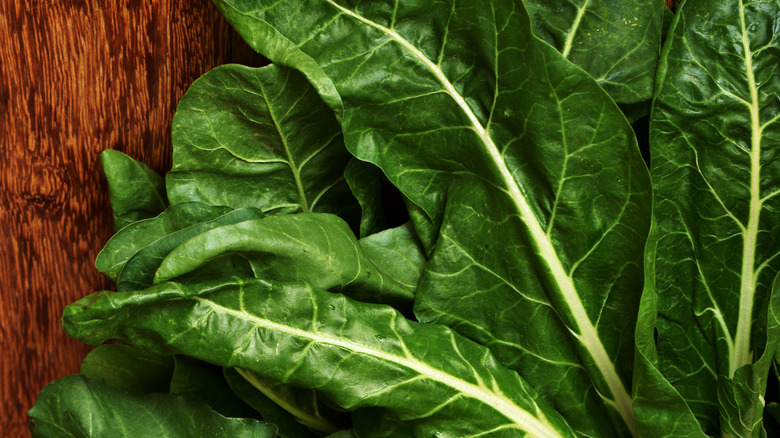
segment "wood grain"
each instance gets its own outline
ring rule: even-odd
[[[0,429],[5,437],[27,436],[26,414],[45,383],[75,372],[88,348],[66,337],[60,326],[61,308],[90,292],[112,286],[94,268],[94,258],[112,232],[111,216],[98,157],[103,149],[115,147],[163,172],[170,167],[170,123],[177,102],[193,79],[216,65],[236,59],[236,52],[250,64],[262,62],[247,53],[208,0],[161,0],[157,1],[111,0],[27,1],[0,0],[0,249],[0,395]]]

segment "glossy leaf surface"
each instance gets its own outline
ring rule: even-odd
[[[691,0],[682,7],[670,33],[660,69],[651,125],[652,174],[655,182],[654,212],[659,232],[648,247],[649,269],[654,273],[647,285],[657,297],[657,369],[680,393],[707,433],[741,436],[761,436],[760,417],[763,391],[770,362],[764,356],[773,354],[777,337],[768,335],[767,308],[776,305],[769,288],[780,267],[780,160],[780,115],[778,68],[780,64],[780,41],[777,30],[780,2],[724,2]]]
[[[81,365],[80,373],[89,379],[103,382],[110,386],[126,392],[148,393],[153,392],[168,392],[174,366],[172,357],[154,354],[128,345],[120,344],[105,344],[95,348],[85,357]]]
[[[89,380],[79,375],[72,375],[51,383],[44,388],[29,414],[31,421],[30,429],[34,437],[44,437],[59,438],[63,437],[92,438],[114,437],[136,438],[140,437],[185,438],[227,436],[241,438],[274,438],[277,434],[274,426],[250,419],[223,417],[202,403],[197,403],[169,394],[150,394],[142,395],[123,392],[97,381]]]
[[[226,65],[214,69],[196,81],[181,100],[173,122],[174,166],[167,178],[168,195],[172,202],[194,201],[237,208],[252,207],[274,214],[308,211],[328,212],[340,215],[346,219],[359,218],[359,209],[343,177],[344,169],[351,157],[344,147],[340,128],[335,118],[303,76],[292,70],[274,65],[257,69],[236,65]]]
[[[167,202],[164,180],[158,173],[145,164],[134,159],[119,151],[108,149],[101,154],[101,161],[109,188],[109,198],[113,212],[115,232],[136,221],[156,216],[166,208]]]
[[[229,207],[217,207],[201,203],[189,202],[173,205],[155,217],[138,222],[121,230],[112,237],[97,257],[95,262],[96,268],[113,281],[117,282],[126,263],[136,254],[172,233],[206,221],[215,219],[231,211]]]
[[[172,279],[192,271],[218,257],[230,254],[237,254],[250,262],[256,278],[283,281],[305,281],[314,286],[328,290],[341,291],[358,299],[374,302],[409,303],[413,298],[413,291],[383,272],[366,254],[345,222],[334,215],[318,213],[302,213],[294,215],[269,216],[259,220],[251,220],[219,227],[203,232],[179,245],[161,261],[155,277],[155,283]]]
[[[252,208],[240,208],[215,217],[213,213],[222,213],[224,209],[214,209],[209,209],[208,213],[201,217],[192,217],[197,220],[202,218],[202,222],[191,224],[187,222],[181,223],[164,230],[168,233],[141,249],[129,259],[123,268],[117,281],[117,290],[131,290],[142,289],[154,284],[154,277],[160,265],[167,255],[177,247],[188,240],[214,228],[259,219],[265,216],[259,210]],[[167,215],[153,219],[167,221]],[[191,203],[183,203],[176,205],[184,206]],[[200,210],[203,206],[197,206],[195,210]]]
[[[536,35],[554,46],[568,59],[589,72],[618,103],[635,103],[650,99],[653,91],[653,84],[660,46],[664,7],[664,2],[660,0],[615,1],[609,0],[524,0],[524,5],[528,8]]]
[[[542,396],[564,414],[578,432],[587,435],[629,434],[635,429],[629,392],[633,351],[633,329],[641,286],[642,252],[649,222],[649,182],[630,127],[608,95],[584,72],[564,59],[555,49],[535,38],[522,3],[513,1],[459,2],[256,1],[222,0],[215,3],[250,44],[274,61],[300,67],[341,116],[346,145],[355,156],[378,165],[389,179],[441,229],[436,248],[422,278],[415,307],[421,321],[443,323],[491,348],[500,360],[536,384]],[[338,105],[326,81],[338,92]]]
[[[512,371],[498,365],[487,349],[460,336],[443,326],[410,322],[390,307],[358,302],[302,284],[275,284],[259,280],[235,280],[194,286],[166,283],[134,293],[103,292],[92,295],[66,308],[62,323],[70,335],[94,345],[110,338],[119,338],[153,351],[186,354],[218,365],[248,369],[267,379],[299,387],[314,388],[344,408],[383,407],[412,426],[419,436],[501,436],[574,437],[573,433],[558,414],[539,399],[538,394]]]

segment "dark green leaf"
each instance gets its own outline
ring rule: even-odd
[[[101,154],[101,161],[109,188],[109,196],[114,218],[114,230],[119,230],[136,221],[156,216],[166,208],[167,202],[163,177],[143,163],[135,160],[119,151],[108,149]]]
[[[169,234],[163,236],[141,249],[127,261],[122,270],[117,281],[117,290],[136,290],[151,286],[154,282],[154,276],[164,258],[174,249],[188,240],[197,236],[207,231],[218,227],[263,218],[263,213],[253,208],[241,208],[237,210],[229,211],[222,215],[214,217],[212,211],[221,212],[222,209],[210,208],[206,214],[202,216],[203,222],[192,224],[188,222],[180,222],[175,226],[165,229]],[[190,206],[200,209],[205,205],[193,203],[177,204],[176,212],[185,206]],[[166,221],[168,215],[160,217],[156,220]],[[228,275],[230,270],[222,273]]]
[[[778,68],[780,64],[780,33],[776,32],[780,1],[759,2],[690,0],[677,12],[661,62],[651,124],[652,173],[655,186],[654,212],[658,227],[657,238],[649,243],[654,274],[647,286],[657,297],[657,370],[679,391],[707,433],[740,436],[761,436],[760,417],[763,390],[768,372],[767,354],[774,354],[776,337],[770,335],[766,309],[770,307],[770,284],[780,268],[780,165],[780,115]]]
[[[126,227],[113,236],[98,255],[95,262],[97,269],[107,276],[116,283],[125,265],[133,256],[171,233],[206,221],[213,220],[233,210],[227,207],[217,207],[199,203],[190,202],[173,205],[156,217],[138,222]]]
[[[214,69],[196,81],[181,100],[173,122],[174,166],[167,178],[168,195],[172,202],[195,201],[238,208],[253,207],[272,214],[312,211],[333,213],[356,223],[359,219],[359,208],[343,177],[344,169],[351,157],[344,147],[340,128],[334,116],[303,76],[292,70],[274,65],[257,69],[236,65],[226,65]]]
[[[236,368],[236,372],[259,393],[272,404],[281,409],[294,419],[294,421],[312,431],[318,432],[319,436],[329,433],[334,433],[342,428],[337,425],[343,422],[336,413],[332,411],[322,404],[316,391],[308,389],[295,388],[285,385],[275,383],[263,378],[256,373],[248,369]],[[281,417],[278,412],[273,412],[275,417]],[[262,406],[268,413],[267,405]]]
[[[581,435],[622,436],[636,431],[629,392],[633,353],[633,331],[641,288],[642,255],[650,216],[649,180],[632,130],[613,101],[591,77],[532,35],[530,22],[522,3],[509,0],[485,2],[372,2],[321,0],[256,1],[218,0],[216,4],[249,44],[274,61],[299,67],[340,115],[346,145],[356,157],[374,164],[442,230],[419,287],[414,309],[421,321],[443,323],[491,348],[500,360],[537,386],[543,398],[556,407]],[[325,81],[329,79],[341,100],[336,103]]]
[[[422,272],[427,261],[424,249],[417,236],[411,223],[408,223],[402,226],[386,230],[360,239],[359,244],[363,251],[382,272],[387,274],[406,289],[412,292],[416,290]]]
[[[380,169],[373,165],[353,158],[346,167],[344,174],[345,179],[349,186],[353,194],[358,201],[361,207],[360,237],[364,237],[368,235],[376,233],[387,228],[384,207],[382,197],[381,183],[383,176]]]
[[[409,304],[413,297],[413,289],[408,289],[391,275],[385,274],[365,253],[345,222],[333,215],[318,213],[302,213],[294,215],[279,215],[222,226],[202,233],[188,240],[169,253],[161,263],[156,275],[156,282],[172,279],[196,269],[215,258],[227,254],[238,254],[250,262],[256,278],[285,281],[305,281],[319,288],[341,291],[360,300],[398,304]]]
[[[388,306],[363,303],[302,284],[279,285],[255,279],[242,281],[235,280],[196,286],[166,283],[133,293],[100,292],[66,307],[62,322],[69,334],[88,343],[99,343],[108,338],[116,337],[159,352],[186,354],[218,365],[248,369],[267,379],[292,386],[314,388],[345,409],[380,407],[414,427],[416,435],[462,437],[477,434],[499,436],[527,432],[530,436],[551,437],[575,436],[560,416],[538,397],[537,393],[514,372],[498,365],[487,349],[460,336],[442,325],[412,323]]]
[[[253,438],[274,438],[277,430],[274,426],[251,419],[226,418],[213,411],[206,405],[168,394],[149,394],[143,395],[123,392],[97,381],[89,380],[79,375],[72,375],[58,380],[46,386],[41,392],[29,415],[31,421],[30,429],[34,437],[125,438],[153,437],[158,438],[209,438],[218,437]]]
[[[90,379],[100,381],[110,386],[126,392],[150,393],[155,392],[168,392],[173,370],[173,359],[169,356],[163,356],[155,354],[124,344],[107,344],[96,347],[85,357],[81,365],[81,374]]]
[[[257,412],[239,398],[231,389],[223,375],[222,368],[180,355],[175,355],[175,366],[169,389],[171,394],[180,395],[194,401],[200,401],[207,404],[214,410],[226,417],[246,417],[250,418],[257,417]]]
[[[243,377],[239,372],[232,368],[224,368],[224,375],[233,392],[245,402],[261,414],[263,419],[274,424],[278,427],[278,435],[282,438],[315,438],[320,435],[315,434],[298,421],[294,415],[265,395]],[[305,406],[316,406],[316,391],[285,387],[283,393],[298,392],[292,401],[286,400],[282,403],[299,416],[308,417],[306,422],[310,424],[319,424],[326,425],[323,430],[332,427],[331,422],[312,413],[305,408]],[[296,404],[291,408],[289,404],[304,399],[303,407]],[[270,384],[267,391],[272,392]],[[276,385],[277,389],[284,385]]]
[[[665,6],[663,0],[641,0],[625,1],[603,0],[525,0],[524,3],[529,10],[536,34],[555,47],[568,59],[590,73],[618,103],[635,103],[648,100],[652,95],[654,77],[660,49],[661,35]]]

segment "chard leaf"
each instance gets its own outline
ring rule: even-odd
[[[173,205],[154,218],[139,221],[117,232],[108,242],[98,255],[95,262],[96,268],[113,281],[117,282],[126,263],[135,255],[158,240],[171,233],[205,221],[212,220],[231,211],[228,207],[218,207],[200,203],[188,202]]]
[[[575,436],[560,416],[540,399],[535,391],[514,372],[498,365],[487,349],[458,335],[444,326],[410,322],[390,307],[359,302],[303,284],[277,284],[255,279],[225,281],[190,285],[166,283],[138,292],[99,292],[66,307],[62,323],[69,334],[92,345],[110,338],[119,338],[138,346],[162,353],[182,353],[219,365],[247,369],[275,382],[305,388],[314,388],[345,409],[368,407],[386,408],[391,415],[413,426],[416,436],[462,437],[469,436],[500,436],[571,437]]]
[[[661,35],[665,6],[663,0],[643,0],[625,1],[603,0],[524,0],[524,4],[528,10],[534,27],[535,34],[558,49],[564,57],[586,70],[618,103],[636,103],[651,99],[657,60],[660,51]]]
[[[780,268],[780,162],[777,158],[780,151],[780,107],[778,75],[780,36],[775,30],[780,16],[779,1],[758,2],[691,0],[677,12],[659,68],[658,89],[651,121],[651,170],[655,184],[654,213],[659,232],[649,245],[653,276],[646,287],[657,296],[657,369],[684,398],[706,433],[740,436],[761,436],[759,424],[763,390],[776,341],[767,318],[767,309],[776,304],[770,296],[770,284]]]
[[[631,129],[612,100],[586,73],[563,58],[554,48],[532,36],[529,18],[521,2],[502,0],[486,2],[366,2],[342,0],[271,1],[216,0],[218,7],[249,44],[275,62],[291,64],[304,72],[340,116],[347,146],[357,158],[376,164],[410,201],[419,206],[441,231],[431,259],[421,280],[414,311],[421,321],[443,323],[491,348],[500,360],[537,386],[543,398],[560,410],[578,432],[590,436],[618,436],[636,432],[629,392],[633,352],[633,330],[641,287],[642,252],[649,223],[649,181]],[[337,102],[327,84],[328,79],[340,98]]]
[[[168,204],[165,190],[164,179],[155,171],[143,163],[134,159],[119,151],[108,149],[101,153],[101,161],[108,184],[109,190],[109,196],[114,218],[114,229],[117,231],[134,222],[155,216],[164,210]]]
[[[334,116],[302,75],[290,69],[273,65],[257,69],[236,65],[225,65],[208,72],[192,85],[180,102],[173,122],[174,166],[167,178],[168,196],[172,202],[194,201],[237,208],[254,207],[273,214],[313,211],[337,214],[348,220],[359,218],[359,209],[343,177],[343,172],[351,156],[344,147],[340,128]]]
[[[384,273],[366,254],[345,222],[336,216],[320,213],[302,213],[294,215],[281,215],[220,226],[202,233],[184,242],[169,253],[160,264],[155,277],[156,283],[176,278],[194,270],[216,258],[228,254],[239,254],[251,264],[255,277],[280,281],[305,281],[319,288],[343,292],[360,300],[398,304],[408,304],[413,298],[413,289],[408,289],[389,275]]]
[[[168,394],[136,394],[123,392],[97,381],[87,379],[79,375],[72,375],[48,384],[41,392],[29,414],[31,420],[30,429],[34,437],[60,438],[64,436],[83,438],[121,437],[132,438],[142,437],[183,438],[227,436],[241,438],[275,438],[277,429],[272,425],[249,419],[223,417],[204,404],[190,401],[184,398]]]
[[[117,290],[131,290],[142,289],[154,284],[154,276],[164,258],[174,249],[191,238],[210,230],[218,227],[250,220],[256,220],[263,217],[263,213],[253,208],[242,208],[230,211],[223,209],[211,208],[208,215],[202,217],[203,222],[191,224],[183,221],[165,229],[166,234],[139,251],[128,260],[122,269],[117,282]],[[205,204],[183,203],[176,206],[184,206],[192,204],[196,211],[201,209]],[[168,215],[162,215],[153,220],[165,222],[169,219]],[[221,215],[214,218],[212,212],[225,212]],[[179,216],[175,214],[169,217]],[[197,220],[197,216],[192,218]]]
[[[298,421],[298,417],[305,417],[305,422],[312,424],[321,424],[323,429],[327,430],[333,427],[332,422],[316,410],[308,410],[306,406],[318,407],[316,399],[316,391],[293,388],[282,385],[268,385],[264,388],[276,399],[283,398],[284,401],[278,404],[272,399],[268,397],[255,386],[247,381],[235,368],[224,368],[224,375],[228,383],[235,394],[262,415],[264,420],[276,425],[278,429],[278,436],[282,438],[314,438],[318,436]],[[291,411],[283,409],[279,404],[283,404]],[[291,393],[295,393],[292,397],[288,397]],[[293,415],[290,411],[294,412],[299,416]],[[251,373],[251,371],[245,370],[244,372]],[[280,389],[283,394],[279,395]]]
[[[157,355],[125,344],[105,344],[95,348],[85,357],[81,365],[80,373],[90,380],[97,380],[122,391],[143,393],[158,392],[168,392],[173,371],[173,361],[172,357]]]
[[[182,355],[176,355],[174,359],[175,365],[169,388],[169,393],[183,396],[190,400],[203,402],[222,415],[228,417],[258,418],[258,413],[235,394],[230,387],[224,377],[222,368]]]
[[[359,241],[360,246],[365,254],[385,273],[389,274],[393,279],[401,284],[406,290],[415,291],[427,260],[424,250],[410,222],[402,226],[390,229],[365,237]]]
[[[272,403],[294,417],[296,422],[312,430],[327,433],[334,433],[341,429],[337,424],[335,413],[323,406],[317,395],[316,391],[290,387],[290,386],[277,384],[265,379],[248,369],[236,368],[236,372],[257,391],[261,393]]]
[[[380,169],[373,165],[353,158],[346,167],[344,172],[344,176],[351,190],[361,207],[360,238],[375,233],[387,228],[384,207],[382,200],[381,183],[383,176]]]

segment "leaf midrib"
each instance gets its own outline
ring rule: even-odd
[[[520,213],[522,221],[528,228],[543,258],[548,266],[573,317],[580,333],[571,333],[588,352],[602,375],[614,399],[614,406],[634,436],[636,436],[636,423],[634,418],[632,401],[593,325],[588,316],[576,290],[573,280],[566,272],[553,246],[550,238],[542,228],[540,222],[532,210],[523,190],[513,177],[495,143],[477,117],[440,68],[397,32],[372,21],[330,0],[326,0],[344,14],[380,31],[405,48],[433,74],[467,117],[472,125],[474,131],[484,145],[506,185],[510,197]]]
[[[763,201],[760,196],[761,146],[762,127],[760,122],[758,90],[752,66],[752,53],[747,32],[744,2],[740,0],[739,10],[740,16],[741,35],[746,73],[751,100],[748,105],[751,118],[751,149],[750,153],[751,165],[750,196],[749,215],[747,224],[742,231],[743,241],[743,250],[741,272],[741,280],[738,324],[735,338],[734,353],[730,358],[729,375],[732,378],[736,370],[742,366],[752,363],[752,352],[750,347],[752,327],[752,319],[757,279],[755,264],[756,248],[760,216]]]
[[[246,320],[258,327],[283,333],[293,337],[303,338],[319,344],[325,344],[340,348],[350,352],[364,355],[395,364],[414,371],[427,379],[441,383],[452,388],[466,397],[477,400],[496,411],[504,417],[516,424],[518,428],[538,437],[562,438],[562,435],[543,419],[537,418],[518,406],[503,394],[491,391],[486,387],[473,384],[443,371],[435,368],[408,355],[403,357],[352,342],[347,339],[334,337],[317,332],[312,332],[281,324],[251,314],[242,310],[237,310],[222,306],[199,295],[192,298],[207,305],[214,311],[221,312],[238,319]],[[401,344],[406,352],[406,347],[399,338]]]

